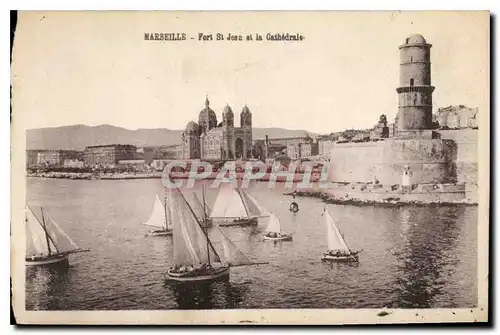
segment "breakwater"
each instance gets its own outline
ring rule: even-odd
[[[477,205],[477,200],[466,197],[465,185],[447,184],[428,184],[414,185],[414,188],[409,192],[403,192],[398,185],[393,185],[389,187],[384,187],[380,185],[372,185],[359,183],[355,184],[344,183],[342,184],[331,183],[328,188],[322,189],[318,187],[306,189],[298,189],[294,192],[287,192],[283,193],[290,196],[294,194],[299,197],[311,197],[320,199],[326,203],[333,204],[354,205],[359,206],[363,205],[390,206],[401,206],[406,205],[419,206],[440,205],[438,206],[455,205],[469,205],[473,206]]]

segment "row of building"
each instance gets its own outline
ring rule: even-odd
[[[75,168],[102,166],[109,166],[119,164],[126,164],[129,162],[135,162],[142,159],[140,151],[136,146],[130,145],[112,144],[110,145],[99,145],[86,147],[84,151],[70,150],[27,150],[26,157],[26,163],[28,167],[52,167]]]
[[[199,112],[198,123],[190,120],[181,136],[179,145],[147,147],[137,147],[133,145],[117,144],[87,146],[84,151],[68,150],[27,150],[27,167],[62,167],[66,168],[105,167],[120,165],[151,165],[153,161],[164,161],[176,159],[189,160],[221,161],[253,158],[263,160],[284,157],[292,159],[306,158],[319,155],[327,157],[336,144],[352,142],[367,142],[400,136],[398,132],[399,116],[396,117],[394,123],[388,124],[386,115],[381,115],[377,123],[371,129],[359,130],[353,129],[319,136],[315,139],[308,135],[284,138],[269,138],[252,140],[252,115],[249,108],[245,105],[240,114],[240,127],[234,126],[234,113],[229,105],[225,106],[222,113],[222,122],[218,123],[216,114],[210,107],[208,96],[205,101],[205,107]],[[432,129],[452,129],[477,128],[477,109],[459,105],[439,109],[428,121]]]
[[[387,119],[385,115],[381,115],[376,125],[372,129],[358,130],[349,130],[318,136],[316,141],[318,148],[318,154],[323,156],[329,154],[335,144],[352,142],[354,143],[374,141],[386,138],[393,138],[398,136],[398,117],[396,117],[394,123],[388,124]],[[438,109],[436,113],[432,115],[432,124],[429,129],[443,130],[478,129],[478,108],[471,108],[461,105],[451,106]]]
[[[152,165],[158,166],[158,161],[167,161],[176,159],[189,160],[198,158],[186,158],[184,154],[184,148],[182,144],[177,145],[146,147],[138,147],[133,145],[115,144],[87,146],[84,151],[70,150],[27,150],[26,159],[27,167],[33,168],[37,167],[42,168],[56,167],[60,168],[109,167],[123,166]],[[318,144],[310,136],[279,138],[252,141],[249,152],[243,159],[255,158],[264,160],[284,156],[294,159],[313,156],[318,154]],[[225,160],[222,155],[213,155],[205,160],[220,161]]]

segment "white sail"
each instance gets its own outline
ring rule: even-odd
[[[173,216],[172,213],[173,209],[171,193],[170,189],[166,189],[165,192],[165,207],[164,205],[166,228],[168,230],[172,230],[173,224],[172,220]]]
[[[271,215],[269,219],[269,223],[267,229],[268,232],[275,233],[281,233],[281,225],[279,220],[274,213],[271,213]]]
[[[36,217],[31,209],[26,205],[26,233],[27,243],[26,256],[39,255],[52,253],[57,253],[57,249],[53,242],[46,235],[45,231],[42,225]]]
[[[192,208],[196,215],[199,219],[204,219],[206,214],[208,218],[208,209],[206,205],[204,206],[194,191],[191,194],[191,199],[192,199],[190,203]]]
[[[270,216],[270,213],[257,202],[257,200],[240,188],[239,190],[238,190],[243,200],[248,212],[250,217],[266,217]]]
[[[79,249],[76,244],[46,212],[40,211],[41,221],[38,219],[30,208],[26,205],[27,243],[27,256],[34,255],[44,255],[60,253],[72,251]]]
[[[210,215],[211,218],[248,218],[249,215],[240,195],[230,184],[226,184],[228,185],[221,186],[217,197]]]
[[[338,250],[341,252],[345,252],[349,254],[350,250],[332,218],[326,209],[324,212],[325,221],[327,228],[328,250]]]
[[[221,261],[213,246],[198,222],[193,211],[182,194],[179,190],[170,190],[172,220],[173,224],[173,243],[174,247],[173,254],[173,261],[175,266],[199,265],[199,263],[217,262]]]
[[[143,223],[145,225],[152,226],[165,229],[166,225],[166,217],[165,208],[160,199],[158,195],[157,194],[155,203],[151,214],[147,222]]]
[[[77,245],[62,229],[52,218],[48,213],[45,215],[46,219],[45,221],[46,225],[46,229],[52,240],[57,247],[59,252],[66,252],[76,250],[80,248]]]
[[[231,266],[235,266],[248,265],[254,264],[254,262],[247,257],[242,251],[238,249],[234,243],[227,237],[220,227],[217,227],[222,237],[222,243],[224,259],[225,263]]]

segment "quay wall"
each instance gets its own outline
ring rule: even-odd
[[[328,168],[328,180],[334,182],[346,182],[350,183],[365,182],[376,182],[385,185],[401,184],[401,177],[404,166],[408,165],[413,173],[412,180],[413,184],[438,183],[456,183],[456,175],[453,164],[449,163],[456,154],[456,146],[454,140],[428,139],[384,139],[386,140],[357,143],[335,143],[330,152],[330,162]]]
[[[478,129],[472,129],[445,130],[440,130],[438,131],[443,139],[447,139],[455,141],[457,147],[456,156],[452,158],[454,163],[457,177],[457,183],[465,183],[467,190],[467,196],[471,198],[477,198],[478,163]]]
[[[321,188],[317,183],[312,189],[299,189],[297,195],[304,196],[318,197],[330,202],[342,204],[356,203],[401,204],[478,204],[473,200],[465,197],[466,189],[464,184],[427,184],[413,185],[411,192],[403,192],[399,185],[386,186],[362,183],[350,184],[352,183],[330,183],[328,188]]]

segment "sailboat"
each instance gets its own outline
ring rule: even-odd
[[[141,224],[154,227],[157,229],[153,229],[146,233],[146,236],[168,236],[172,235],[172,231],[171,222],[167,213],[171,210],[168,204],[170,197],[168,190],[165,194],[165,204],[162,203],[158,195],[156,195],[156,200],[152,212],[148,221]]]
[[[281,224],[277,216],[273,213],[271,213],[268,226],[266,230],[267,230],[267,234],[263,236],[264,240],[281,241],[288,241],[292,240],[292,234],[283,234],[282,231]]]
[[[185,283],[190,282],[202,282],[220,280],[229,280],[230,267],[245,265],[266,264],[268,263],[254,263],[240,256],[244,254],[237,249],[227,237],[220,231],[223,237],[223,248],[224,256],[222,260],[213,245],[208,235],[208,227],[203,228],[194,211],[180,190],[177,189],[172,191],[173,237],[173,266],[168,269],[165,279],[169,282]]]
[[[209,217],[210,209],[206,203],[202,203],[194,190],[191,194],[192,202],[191,200],[191,205],[194,212],[198,219],[202,224],[204,226],[210,227],[212,224],[212,219]]]
[[[30,207],[26,203],[26,216],[25,220],[26,224],[26,233],[27,241],[25,261],[27,266],[47,265],[60,263],[64,263],[68,264],[68,259],[70,254],[89,251],[89,249],[80,249],[76,244],[59,226],[41,207],[41,223],[37,218]]]
[[[254,226],[258,225],[258,218],[264,217],[268,217],[269,213],[252,197],[243,190],[239,188],[234,188],[229,184],[225,184],[227,185],[221,186],[212,211],[210,217],[214,219],[225,219],[225,221],[218,224],[221,226]]]
[[[338,229],[334,221],[329,212],[325,208],[323,214],[327,228],[327,234],[328,248],[327,252],[323,254],[322,260],[334,261],[355,262],[359,261],[358,255],[361,250],[353,252],[349,247],[346,242],[343,236]]]

